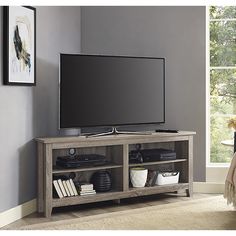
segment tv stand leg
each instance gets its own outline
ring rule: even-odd
[[[108,132],[101,133],[95,134],[88,134],[87,133],[86,138],[93,137],[105,136],[110,135],[126,134],[129,135],[149,135],[152,133],[150,132],[144,132],[128,131],[118,131],[116,127],[112,127],[112,130]]]
[[[192,189],[186,189],[187,198],[188,197],[193,197],[193,193]]]
[[[45,215],[46,218],[51,217],[52,211],[52,207],[47,207],[47,208],[44,215]]]
[[[98,137],[103,136],[114,135],[118,134],[118,130],[117,132],[116,128],[112,128],[112,130],[108,132],[106,132],[95,134],[88,134],[87,133],[86,138],[93,137]]]

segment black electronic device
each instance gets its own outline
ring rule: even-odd
[[[143,163],[143,158],[142,154],[138,151],[134,150],[136,151],[130,151],[129,156],[129,163]]]
[[[74,168],[86,166],[93,166],[102,165],[108,163],[105,156],[104,155],[94,154],[79,154],[81,155],[72,156],[74,157],[68,156],[58,157],[56,163],[56,165],[61,167],[68,168]]]
[[[132,163],[152,162],[157,161],[162,161],[175,160],[176,158],[176,152],[172,150],[160,148],[161,149],[149,149],[137,150],[133,150],[129,152],[129,162]]]
[[[178,133],[178,130],[172,129],[156,129],[155,132],[168,133]]]
[[[60,106],[59,113],[60,117],[59,121],[60,128],[100,127],[105,127],[109,128],[126,125],[153,124],[165,123],[165,58],[149,57],[115,56],[95,55],[73,54],[60,54]]]

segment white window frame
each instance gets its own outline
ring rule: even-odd
[[[236,21],[236,19],[227,19],[229,18],[221,19],[210,19],[209,12],[210,6],[206,6],[206,59],[206,181],[210,181],[211,183],[215,178],[216,182],[222,182],[225,180],[225,176],[229,167],[230,163],[216,163],[210,162],[210,110],[210,69],[236,69],[236,66],[222,67],[210,67],[210,25],[210,21]],[[220,179],[221,181],[218,180]]]

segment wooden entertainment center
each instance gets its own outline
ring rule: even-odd
[[[71,137],[55,137],[37,138],[38,168],[38,212],[43,213],[46,217],[50,217],[53,208],[58,207],[110,200],[118,200],[125,198],[169,192],[175,192],[181,190],[186,190],[187,196],[192,197],[193,167],[193,136],[196,132],[180,131],[177,133],[152,133],[144,135],[115,135],[99,137],[94,137],[86,138],[85,136]],[[94,171],[106,169],[110,171],[112,178],[112,190],[108,192],[87,196],[80,196],[60,198],[53,198],[53,175],[60,174],[68,174],[73,172],[90,176]],[[149,169],[154,170],[162,170],[166,168],[172,168],[172,170],[180,172],[179,184],[171,184],[167,185],[138,188],[134,188],[130,186],[129,175],[129,168],[135,166],[144,166]],[[105,155],[110,162],[106,165],[91,167],[84,167],[69,169],[59,168],[55,166],[55,161],[58,156],[68,155],[69,148],[75,148],[78,154],[100,154]],[[148,162],[136,164],[129,164],[129,151],[135,149],[135,144],[141,144],[141,148],[166,148],[175,150],[177,156],[177,160]]]

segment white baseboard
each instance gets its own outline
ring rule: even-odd
[[[213,193],[218,194],[216,193],[223,194],[224,192],[224,185],[225,187],[224,183],[207,182],[193,182],[193,192],[196,193]]]
[[[4,212],[0,213],[0,228],[24,217],[36,211],[36,199],[31,200],[23,204],[8,210]]]

